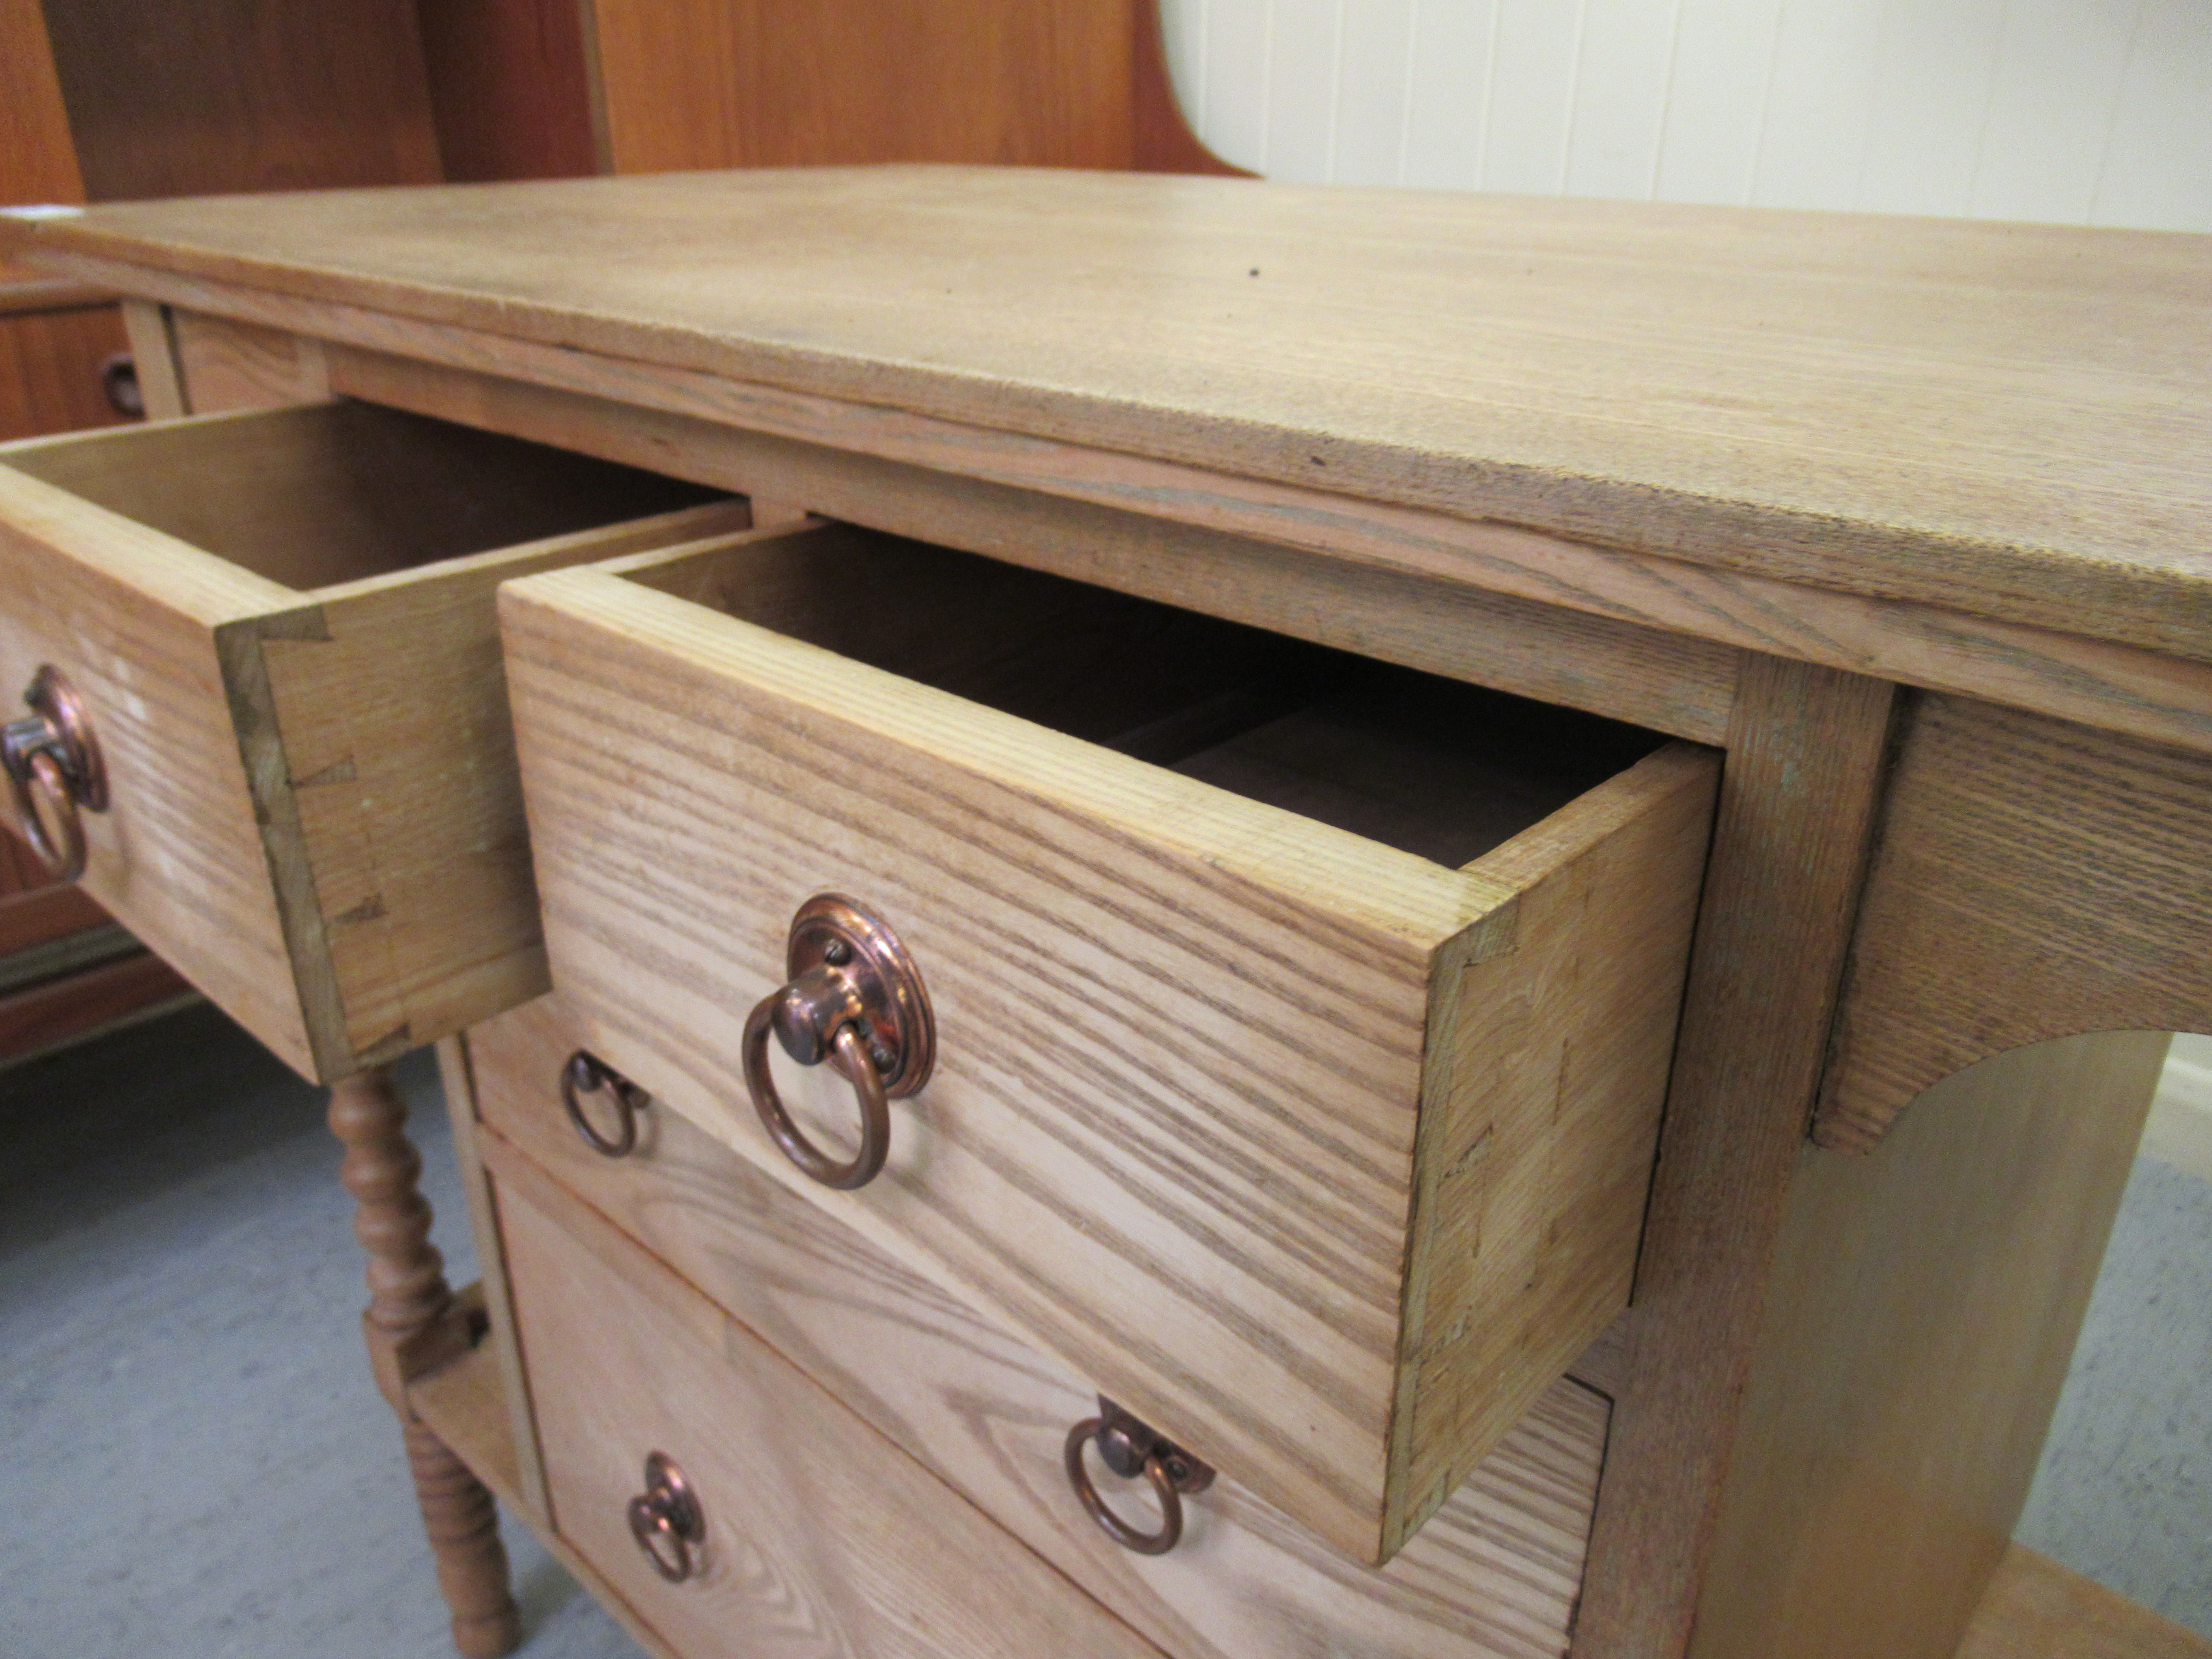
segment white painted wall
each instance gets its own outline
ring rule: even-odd
[[[2212,0],[1162,0],[1172,73],[1192,124],[1217,154],[1272,178],[1598,197],[1847,209],[2212,231]]]

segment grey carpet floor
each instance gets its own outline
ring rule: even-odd
[[[319,1097],[217,1014],[197,1008],[0,1076],[0,1659],[449,1659],[446,1623],[390,1417],[369,1382],[360,1348],[361,1265]],[[2212,1186],[2160,1165],[2140,1164],[2021,1535],[2038,1547],[2212,1636]],[[525,1612],[528,1659],[632,1659],[638,1650],[510,1517],[504,1528]],[[418,1055],[404,1068],[439,1232],[456,1285],[476,1272],[434,1066]]]
[[[319,1097],[219,1015],[202,1007],[0,1075],[0,1655],[8,1659],[451,1659],[453,1650],[392,1416],[370,1382],[361,1348],[362,1264]],[[511,1516],[502,1525],[526,1616],[529,1659],[635,1659],[639,1650]],[[440,1243],[457,1285],[476,1277],[473,1251],[434,1067],[424,1053],[404,1066]]]

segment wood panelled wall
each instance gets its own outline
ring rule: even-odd
[[[921,5],[871,0],[584,0],[586,60],[596,68],[601,167],[617,173],[718,167],[928,161],[1212,172],[1235,172],[1201,147],[1176,107],[1162,57],[1158,0],[940,0]]]
[[[2204,0],[1162,0],[1173,75],[1200,137],[1219,155],[1272,178],[1595,197],[1901,212],[2212,231],[2212,9]]]
[[[264,190],[434,181],[441,175],[432,125],[413,0],[319,0],[313,6],[253,0],[44,0],[48,33],[88,198],[96,201]]]

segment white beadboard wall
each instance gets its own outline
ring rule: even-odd
[[[1217,154],[1270,178],[1624,198],[1844,209],[2212,232],[2212,0],[1161,0],[1172,75],[1194,127]]]

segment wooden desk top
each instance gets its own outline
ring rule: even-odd
[[[2212,660],[2212,237],[1871,216],[1279,185],[1253,181],[1011,169],[905,167],[727,173],[207,199],[103,207],[30,230],[40,264],[118,283],[123,266],[366,309],[1559,534],[1575,540]]]

